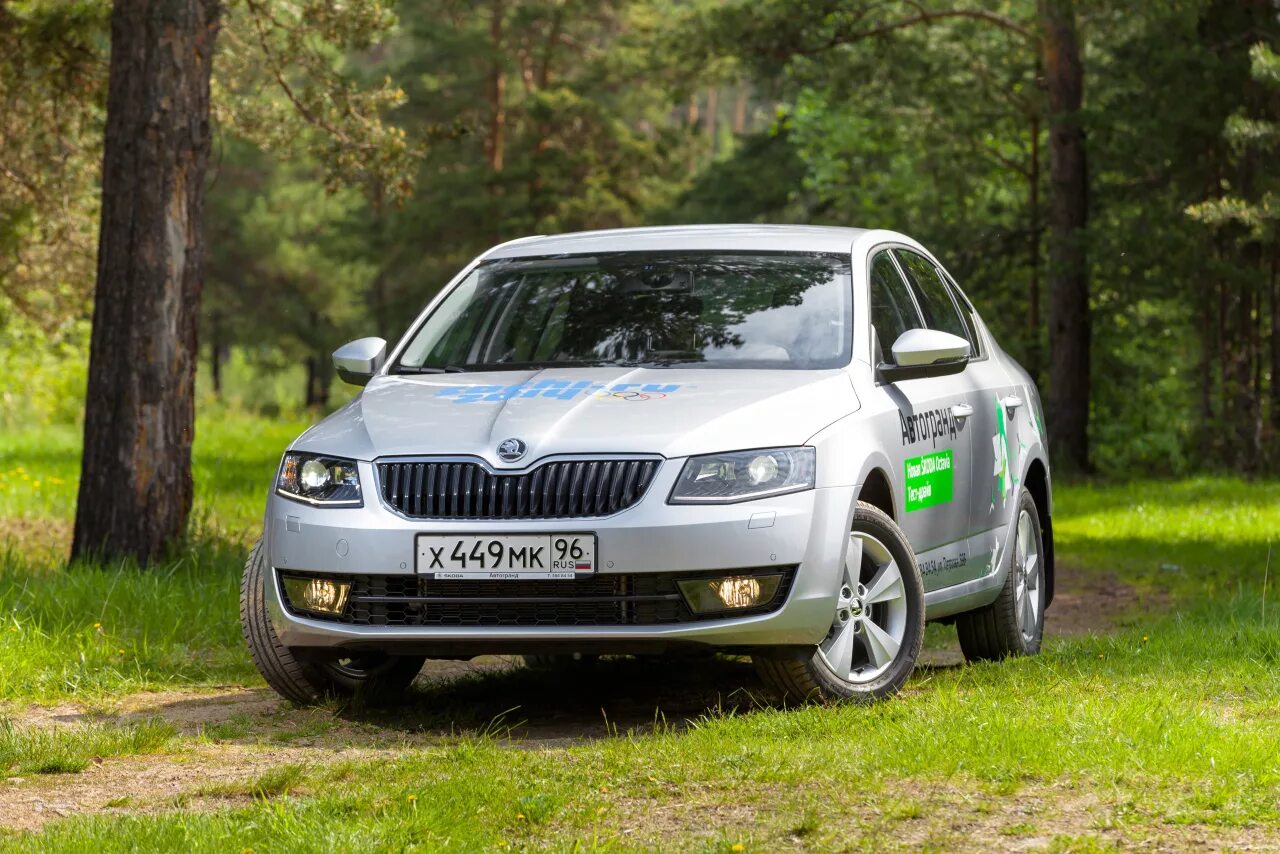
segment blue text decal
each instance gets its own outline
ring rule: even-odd
[[[680,390],[681,384],[658,384],[622,383],[610,385],[595,382],[543,379],[536,382],[511,385],[483,385],[446,387],[439,390],[437,396],[449,398],[458,403],[476,403],[501,402],[517,398],[549,398],[569,401],[585,394],[601,399],[611,399],[638,402],[661,399]]]

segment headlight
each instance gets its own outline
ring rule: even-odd
[[[670,504],[717,503],[730,503],[810,489],[815,486],[815,448],[800,447],[746,451],[693,457],[687,461],[669,497]]]
[[[285,455],[280,468],[276,487],[277,493],[290,498],[317,505],[362,506],[362,496],[356,463],[352,460],[291,452]]]

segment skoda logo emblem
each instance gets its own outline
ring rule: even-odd
[[[497,454],[500,459],[505,462],[515,462],[524,457],[527,452],[528,448],[525,442],[517,438],[509,438],[500,443],[497,448]]]

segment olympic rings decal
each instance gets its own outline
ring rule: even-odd
[[[667,398],[668,394],[660,392],[604,391],[596,392],[597,399],[618,399],[633,402],[642,402],[657,399]]]

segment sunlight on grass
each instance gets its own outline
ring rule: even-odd
[[[881,814],[895,821],[933,821],[933,811],[911,796],[950,791],[962,804],[998,804],[1050,785],[1086,793],[1099,820],[1123,814],[1125,828],[1141,833],[1172,823],[1243,829],[1280,822],[1277,708],[1280,703],[1280,619],[1262,619],[1258,601],[1239,601],[1154,620],[1141,629],[1061,642],[1039,658],[937,671],[914,681],[905,698],[874,706],[814,706],[707,715],[690,728],[662,728],[654,735],[622,735],[565,748],[514,750],[501,739],[481,735],[442,741],[388,758],[302,767],[207,790],[209,796],[255,795],[257,802],[228,810],[71,819],[20,841],[20,850],[124,850],[126,840],[145,839],[162,847],[178,840],[193,851],[312,849],[321,838],[325,848],[399,850],[406,847],[615,847],[627,850],[664,847],[676,838],[708,850],[727,850],[726,842],[762,851],[789,845],[798,825],[805,829],[805,845],[822,850],[846,845],[852,814]],[[526,672],[499,677],[492,691],[517,698],[537,685]],[[428,693],[417,700],[429,721],[437,701]],[[937,830],[954,845],[963,841],[945,824]]]
[[[1080,787],[1125,832],[1187,824],[1237,828],[1280,827],[1280,770],[1280,604],[1274,592],[1279,555],[1273,555],[1269,599],[1262,599],[1268,543],[1280,533],[1280,483],[1200,478],[1179,481],[1058,486],[1054,521],[1062,572],[1106,575],[1162,593],[1166,609],[1109,635],[1048,639],[1042,656],[987,665],[921,669],[899,700],[871,707],[712,708],[689,726],[679,719],[574,746],[512,751],[503,720],[525,720],[533,708],[554,708],[569,684],[521,669],[481,675],[415,694],[403,712],[410,728],[463,733],[373,760],[282,765],[247,779],[206,785],[189,796],[217,801],[215,810],[172,809],[155,814],[72,818],[6,841],[20,850],[130,850],[139,845],[195,851],[524,847],[653,848],[679,837],[707,850],[769,850],[801,839],[810,848],[845,847],[850,837],[878,839],[883,828],[849,823],[850,811],[889,822],[933,822],[938,791],[961,802],[996,803],[1045,786]],[[244,649],[237,621],[237,589],[245,542],[255,537],[265,493],[284,445],[304,426],[233,415],[202,419],[196,451],[197,532],[172,560],[144,571],[114,566],[63,567],[39,554],[31,538],[64,536],[74,501],[78,434],[58,430],[0,436],[0,520],[23,519],[22,537],[0,556],[0,701],[107,700],[130,691],[217,684],[260,684]],[[93,757],[186,745],[167,731],[105,725],[44,734],[0,728],[0,767],[17,774],[82,768]],[[332,739],[348,711],[334,708],[298,731],[274,731],[265,742],[277,749],[301,739]],[[234,720],[204,729],[188,745],[209,749],[253,731],[254,721]],[[962,841],[948,825],[932,827],[928,837],[942,847]],[[931,626],[931,644],[954,637],[951,627]],[[608,673],[574,690],[607,690]],[[1063,846],[1091,844],[1086,827]],[[388,744],[403,737],[391,726]]]
[[[176,736],[176,729],[166,721],[152,720],[134,724],[110,725],[95,723],[54,728],[18,727],[0,718],[0,777],[27,774],[75,773],[84,770],[93,760],[104,757],[154,753],[166,748]]]
[[[1057,488],[1054,524],[1059,556],[1067,567],[1113,572],[1124,580],[1180,593],[1241,586],[1260,590],[1265,573],[1275,580],[1280,559],[1280,482],[1203,477],[1176,481],[1143,481],[1120,485],[1074,485]]]
[[[195,516],[209,524],[239,533],[259,527],[266,496],[285,446],[307,427],[310,422],[273,420],[241,412],[215,409],[202,412],[197,420],[193,462],[196,490]],[[72,518],[78,489],[81,437],[79,427],[57,426],[25,431],[0,432],[0,518]]]
[[[182,559],[144,571],[108,566],[81,566],[63,571],[30,564],[13,552],[0,553],[0,680],[0,699],[56,699],[63,696],[90,697],[103,693],[252,679],[254,672],[243,649],[236,613],[241,552],[238,544],[194,548]]]

